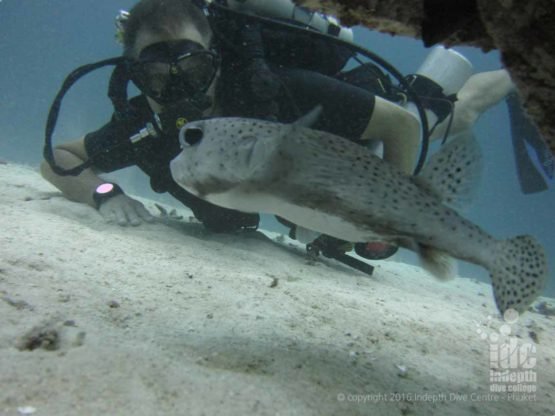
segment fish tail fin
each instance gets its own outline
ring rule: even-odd
[[[546,284],[548,273],[546,257],[543,247],[531,236],[522,235],[498,243],[497,254],[490,269],[494,296],[498,309],[502,313],[511,308],[523,313],[528,307],[542,292]]]
[[[430,246],[419,244],[418,247],[418,252],[422,266],[435,277],[439,280],[444,281],[453,279],[457,273],[457,261],[445,252]]]

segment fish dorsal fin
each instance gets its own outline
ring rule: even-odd
[[[323,110],[322,104],[319,104],[310,111],[291,124],[296,127],[301,127],[310,128],[316,123],[320,116]]]
[[[454,137],[437,151],[425,165],[420,175],[415,178],[416,183],[438,197],[444,203],[458,209],[467,207],[474,199],[482,174],[482,156],[480,148],[473,133],[469,130]]]

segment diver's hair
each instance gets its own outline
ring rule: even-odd
[[[211,36],[211,30],[207,19],[200,7],[195,2],[196,0],[140,0],[130,11],[128,20],[126,21],[123,39],[124,51],[124,55],[132,58],[135,52],[135,45],[139,32],[146,30],[151,32],[156,35],[172,35],[176,33],[185,25],[194,25],[201,35],[208,38]]]

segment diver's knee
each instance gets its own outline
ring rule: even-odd
[[[389,138],[393,138],[397,140],[404,136],[406,138],[418,135],[420,124],[418,118],[413,114],[399,105],[390,102],[376,97],[376,105],[369,126],[368,133],[372,132],[378,134],[377,138],[385,141]],[[371,137],[373,134],[369,134]]]

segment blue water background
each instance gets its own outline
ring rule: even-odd
[[[91,0],[0,0],[0,158],[37,166],[41,160],[45,121],[48,109],[65,76],[77,66],[120,54],[121,50],[114,38],[114,18],[119,9],[129,9],[135,1]],[[485,173],[477,201],[466,215],[496,237],[505,238],[520,234],[531,234],[537,237],[547,250],[552,270],[555,263],[555,223],[552,212],[555,205],[555,193],[553,189],[539,194],[525,196],[520,193],[516,175],[506,105],[502,103],[484,114],[474,128],[484,152]],[[104,123],[111,114],[111,107],[106,95],[109,70],[102,70],[88,76],[67,96],[56,133],[56,143],[77,138]],[[356,28],[356,40],[365,47],[376,52],[395,65],[402,73],[410,73],[417,69],[429,51],[417,40],[375,33]],[[496,70],[501,66],[498,52],[483,53],[478,49],[462,47],[456,49],[464,54],[474,65],[476,71]],[[463,265],[462,274],[487,279],[483,269],[469,265]],[[547,293],[555,296],[555,281],[552,271]]]

